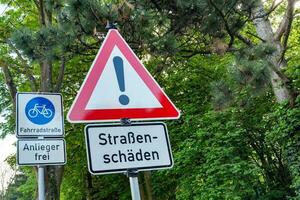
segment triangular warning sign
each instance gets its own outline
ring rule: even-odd
[[[74,123],[87,122],[114,121],[118,121],[123,118],[146,120],[159,119],[177,119],[181,115],[174,105],[153,78],[116,29],[111,29],[108,33],[89,71],[70,109],[67,117],[69,121]]]

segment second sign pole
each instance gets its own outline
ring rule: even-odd
[[[127,176],[129,177],[131,192],[132,200],[140,200],[140,193],[138,179],[138,171],[133,169],[129,169],[127,172]],[[130,119],[126,118],[122,118],[120,121],[122,125],[126,126],[130,126],[131,124],[131,123]]]
[[[138,179],[138,171],[136,170],[128,170],[127,174],[129,178],[131,191],[132,200],[138,200],[142,199],[140,197],[140,193]]]
[[[38,168],[38,186],[39,200],[45,200],[45,171],[44,167],[39,165]]]

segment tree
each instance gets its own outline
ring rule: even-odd
[[[19,172],[13,177],[13,181],[8,185],[4,199],[9,200],[22,200],[33,199],[35,198],[35,194],[34,189],[35,191],[35,185],[31,183],[32,181],[35,182],[34,178],[32,177],[27,177],[23,172]]]
[[[2,71],[11,97],[11,101],[14,106],[11,112],[15,112],[15,96],[17,91],[59,92],[61,89],[66,60],[68,56],[65,52],[62,53],[62,46],[58,43],[57,39],[62,37],[61,32],[57,28],[58,25],[52,22],[56,20],[54,15],[59,9],[59,5],[53,2],[41,0],[32,2],[16,1],[13,2],[7,1],[8,6],[15,8],[7,11],[9,17],[2,17],[1,21],[4,25],[1,34],[1,39],[4,44],[1,50],[4,57],[1,58]],[[59,187],[61,182],[63,167],[59,166],[47,167],[46,172],[46,192],[48,200],[50,197],[57,199],[59,195]],[[53,82],[54,68],[58,69],[57,78]],[[25,80],[13,78],[17,74],[25,77]],[[32,29],[30,31],[28,28],[22,29],[21,26],[22,22]],[[14,60],[12,54],[17,55],[18,61]],[[24,82],[24,86],[18,84]],[[15,31],[17,27],[19,30]]]
[[[276,50],[267,58],[272,66],[271,77],[271,81],[274,93],[276,98],[278,102],[289,101],[292,105],[295,100],[294,94],[289,90],[291,89],[288,85],[289,81],[287,77],[282,71],[283,69],[287,67],[287,62],[285,58],[285,53],[287,50],[287,46],[290,33],[295,13],[295,0],[288,0],[287,3],[285,12],[283,17],[276,31],[273,31],[270,20],[268,18],[269,13],[265,10],[264,5],[262,1],[258,1],[257,4],[252,11],[253,22],[256,29],[257,34],[262,42],[272,44],[275,46]],[[277,5],[276,5],[274,0],[271,9],[275,9]]]
[[[198,54],[208,54],[212,53],[223,54],[226,52],[236,52],[243,48],[251,48],[263,44],[272,47],[270,54],[262,54],[261,57],[266,57],[268,60],[270,79],[277,102],[282,102],[286,100],[293,104],[295,97],[293,89],[289,86],[290,82],[287,76],[282,72],[287,65],[285,61],[285,53],[287,50],[287,45],[295,13],[295,0],[277,4],[275,0],[271,5],[269,9],[264,8],[270,1],[239,1],[228,1],[200,0],[198,1],[178,1],[174,2],[162,1],[141,1],[132,3],[134,10],[130,12],[125,12],[123,8],[119,8],[118,16],[113,19],[120,22],[120,27],[127,26],[126,32],[137,38],[142,37],[144,43],[137,41],[138,44],[158,53],[163,53],[158,49],[163,48],[165,54],[173,54],[177,52],[184,54],[188,57]],[[281,21],[277,30],[275,32],[271,26],[271,15],[279,8],[284,10]],[[85,7],[82,12],[88,12],[89,7]],[[196,48],[190,48],[192,44],[196,44]],[[248,29],[250,28],[256,28],[256,32]],[[154,32],[150,27],[157,27]],[[157,22],[151,19],[158,18]],[[144,31],[139,31],[142,26]]]

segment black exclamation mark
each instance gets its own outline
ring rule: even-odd
[[[125,92],[125,85],[124,72],[123,61],[121,57],[117,56],[116,55],[113,59],[114,66],[118,82],[119,88],[121,92]],[[126,95],[123,94],[119,96],[119,102],[123,105],[127,105],[129,102],[129,97]]]

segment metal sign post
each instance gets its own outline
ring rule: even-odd
[[[38,165],[38,194],[39,200],[45,200],[45,170],[44,166]],[[39,140],[43,140],[45,138],[43,137],[38,137]]]
[[[136,170],[132,170],[132,169],[127,171],[127,176],[129,177],[130,185],[132,200],[140,200],[140,192],[138,180],[138,171]],[[120,121],[122,125],[126,126],[130,126],[131,124],[131,123],[130,119],[126,118],[122,118]]]
[[[140,197],[140,193],[138,179],[138,171],[136,170],[128,170],[127,175],[129,177],[131,192],[132,200],[138,200],[142,199]]]
[[[44,167],[39,165],[38,168],[38,190],[39,200],[45,200],[45,171]]]
[[[85,135],[88,166],[90,173],[94,175],[117,173],[125,173],[129,178],[132,195],[132,199],[136,199],[140,196],[137,173],[141,171],[145,171],[170,168],[173,166],[173,160],[167,132],[167,128],[165,124],[161,122],[141,123],[131,123],[129,119],[122,119],[120,124],[90,124],[85,127]]]

